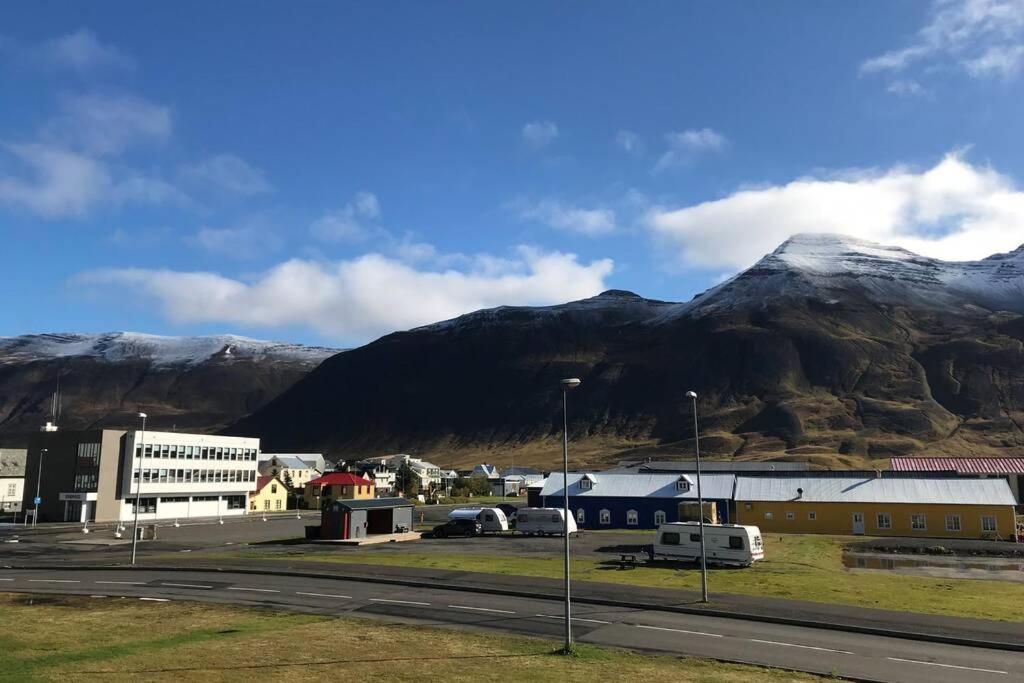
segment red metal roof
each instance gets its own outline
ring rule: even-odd
[[[271,476],[258,476],[256,483],[256,492],[260,491],[269,483],[277,477]]]
[[[959,474],[975,474],[1018,475],[1024,474],[1024,457],[986,458],[906,457],[892,457],[890,461],[891,470],[909,472],[919,471],[934,472],[951,472]]]
[[[340,473],[336,472],[326,474],[311,481],[307,482],[307,485],[340,485],[373,486],[374,482],[350,473]]]

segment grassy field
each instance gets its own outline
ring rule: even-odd
[[[843,544],[855,538],[815,535],[787,535],[771,534],[765,536],[766,559],[747,569],[709,569],[709,584],[713,592],[766,596],[917,612],[1024,622],[1024,583],[915,577],[881,572],[864,573],[844,571],[841,560]],[[533,557],[455,553],[345,549],[331,554],[284,551],[279,555],[265,552],[250,554],[253,558],[334,563],[359,563],[432,568],[554,578],[562,577],[561,558],[557,555]],[[693,568],[643,567],[633,571],[621,571],[603,563],[609,556],[588,553],[574,555],[573,576],[578,580],[684,589],[699,589],[699,572]]]
[[[385,681],[474,681],[503,678],[496,671],[514,672],[514,679],[536,682],[610,680],[737,681],[816,681],[815,677],[755,667],[725,664],[703,660],[648,656],[582,645],[578,656],[567,658],[554,653],[554,644],[544,640],[382,623],[378,621],[298,615],[243,608],[175,602],[149,603],[133,600],[19,596],[0,593],[0,624],[18,626],[0,635],[0,679],[15,681],[40,680],[88,680],[205,681],[274,680],[329,676],[344,680]]]

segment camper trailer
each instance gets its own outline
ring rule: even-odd
[[[481,526],[482,533],[509,531],[509,525],[508,520],[503,510],[496,508],[461,508],[450,511],[448,518],[452,520],[459,519],[471,519],[477,521]]]
[[[561,535],[564,530],[565,511],[560,508],[525,507],[518,510],[515,525],[516,531],[528,535]],[[576,522],[572,515],[568,515],[568,533],[575,533],[577,529]]]
[[[704,524],[704,531],[706,560],[708,564],[740,566],[750,566],[753,562],[764,558],[762,535],[758,527],[726,524]],[[700,526],[698,522],[674,522],[660,525],[656,533],[655,541],[650,554],[651,560],[659,560],[696,561],[700,559]]]

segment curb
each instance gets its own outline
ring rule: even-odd
[[[894,630],[876,627],[738,612],[728,612],[708,609],[589,597],[574,597],[572,601],[584,604],[612,607],[634,608],[680,614],[706,616],[879,636],[891,638],[1024,653],[1024,643],[982,640],[937,634]],[[317,573],[313,572],[239,568],[163,566],[156,565],[134,567],[122,565],[64,565],[59,567],[34,565],[8,566],[2,568],[20,570],[51,570],[58,569],[81,571],[141,570],[149,571],[227,573],[347,581],[408,587],[436,589],[558,601],[564,598],[560,595],[494,587],[470,586],[420,580]]]

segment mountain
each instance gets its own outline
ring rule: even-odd
[[[703,451],[712,456],[745,459],[806,459],[828,465],[868,466],[896,454],[999,455],[1024,451],[1024,253],[1024,249],[974,262],[950,263],[922,257],[900,249],[833,235],[798,235],[742,273],[686,303],[655,302],[628,292],[610,291],[586,300],[550,307],[500,307],[389,336],[331,358],[263,408],[232,426],[229,431],[261,435],[269,448],[325,450],[346,458],[400,451],[428,455],[446,463],[506,460],[550,466],[560,459],[561,377],[578,376],[584,381],[569,397],[573,457],[579,465],[632,457],[693,455],[692,411],[684,392],[698,391]]]
[[[148,412],[150,425],[155,428],[213,431],[244,416],[284,391],[337,350],[249,339],[235,336],[168,337],[126,332],[98,334],[45,334],[0,338],[0,437],[5,443],[20,444],[49,417],[54,390],[60,388],[60,427],[73,428],[135,426],[137,411]]]

